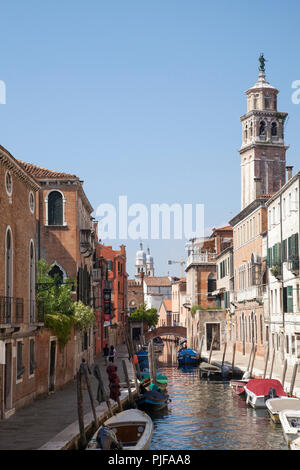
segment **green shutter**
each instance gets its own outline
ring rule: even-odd
[[[287,286],[287,311],[289,312],[293,312],[293,287],[291,286]]]

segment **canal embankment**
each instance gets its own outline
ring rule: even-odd
[[[18,410],[8,419],[0,421],[0,450],[37,450],[43,448],[51,450],[75,448],[78,444],[79,432],[77,401],[77,387],[76,380],[69,383],[62,389],[56,391],[43,398],[38,398],[26,406]],[[121,382],[126,382],[121,361],[125,360],[129,375],[129,379],[133,381],[133,373],[131,363],[128,359],[128,354],[125,343],[117,347],[117,356],[114,363],[118,368],[117,372]],[[91,432],[94,419],[91,407],[88,391],[84,390],[83,397],[84,419],[84,425],[87,435]],[[108,378],[106,370],[106,365],[102,356],[98,356],[95,360],[94,364],[99,366],[106,389],[108,390]],[[106,403],[101,403],[95,408],[100,422],[106,419],[108,409]],[[93,375],[89,375],[94,398],[97,396],[98,382]],[[127,390],[123,389],[121,393],[121,405],[126,408],[129,399]],[[111,401],[113,407],[116,411],[118,406],[115,402]]]

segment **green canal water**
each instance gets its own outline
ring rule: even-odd
[[[151,415],[154,423],[154,431],[150,448],[152,450],[288,450],[280,425],[274,425],[270,420],[266,410],[254,410],[246,405],[245,401],[233,393],[228,382],[204,380],[200,379],[196,368],[187,370],[178,368],[176,362],[176,350],[174,342],[165,342],[164,352],[159,356],[159,369],[163,374],[168,376],[168,394],[172,401],[165,410]]]

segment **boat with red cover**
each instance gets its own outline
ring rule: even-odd
[[[266,408],[266,400],[273,398],[282,397],[286,397],[287,395],[282,386],[279,380],[273,379],[250,379],[244,388],[247,396],[246,403],[255,408]]]

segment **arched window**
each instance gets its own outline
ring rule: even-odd
[[[273,136],[277,136],[277,124],[276,122],[272,122],[271,129],[271,135]]]
[[[48,225],[63,225],[63,198],[61,193],[57,191],[53,191],[49,194],[48,199]]]
[[[247,124],[245,125],[244,136],[244,137],[246,141],[248,137],[248,125]]]
[[[54,264],[49,272],[49,275],[53,278],[57,278],[59,282],[60,283],[62,284],[64,280],[64,274],[62,270],[59,266],[55,264],[55,266]]]
[[[259,131],[259,135],[260,135],[264,136],[265,134],[265,123],[266,122],[262,121],[260,123]]]

